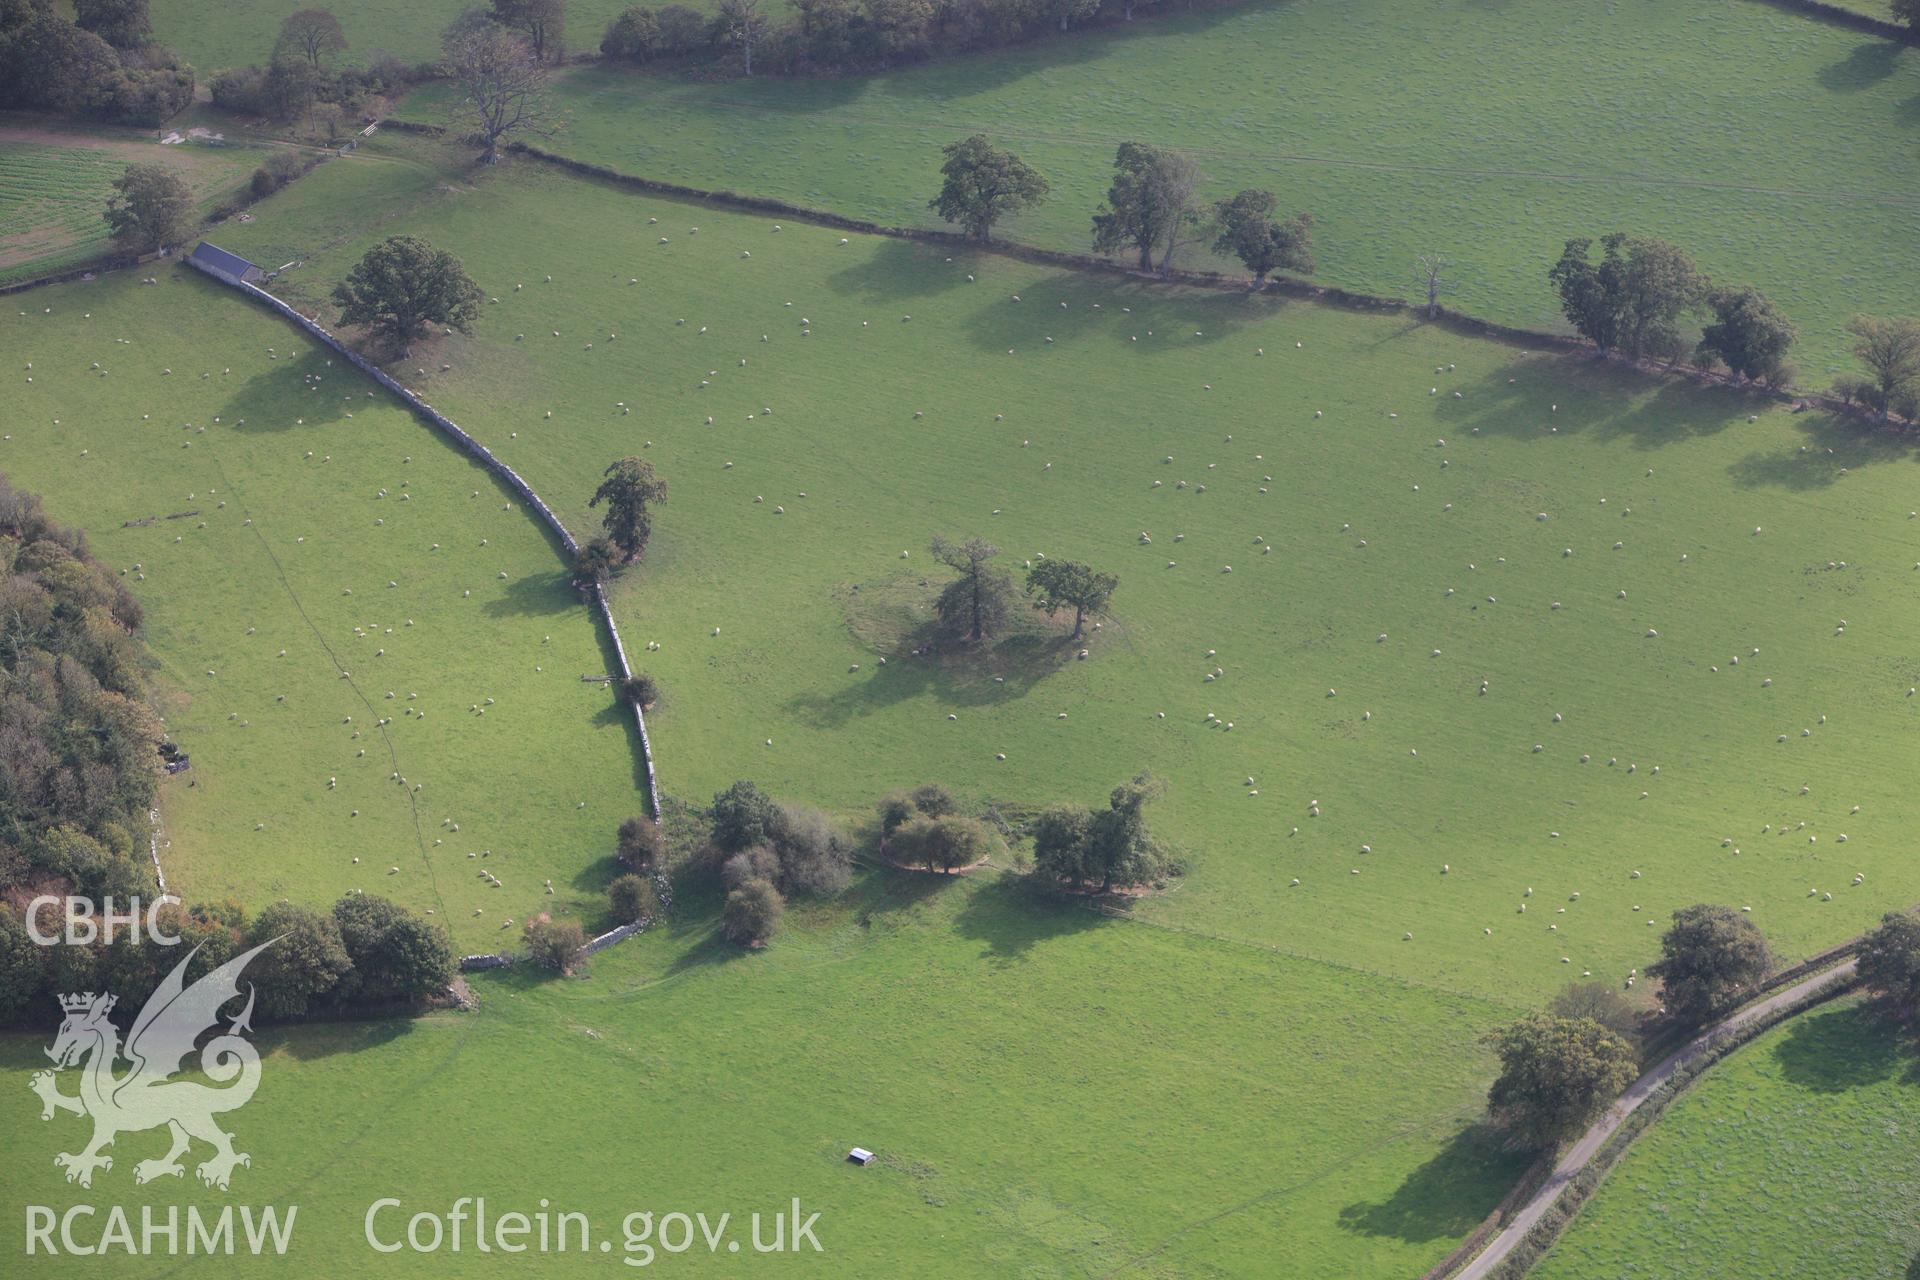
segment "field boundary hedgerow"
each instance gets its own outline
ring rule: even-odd
[[[1920,33],[1890,21],[1819,0],[1761,0],[1761,2],[1811,19],[1862,31],[1907,44],[1920,43]]]
[[[1148,274],[1104,258],[1000,240],[981,242],[957,233],[923,228],[891,226],[784,201],[651,179],[552,152],[524,142],[510,141],[503,148],[580,176],[630,189],[706,203],[715,207],[749,213],[774,214],[841,230],[992,254],[1038,265],[1124,277],[1140,281],[1248,293],[1247,279],[1222,272],[1173,270]],[[1582,337],[1505,325],[1437,305],[1422,319],[1456,333],[1528,349],[1599,355],[1599,347]],[[1613,358],[1614,363],[1652,377],[1670,377],[1855,417],[1859,410],[1828,395],[1787,386],[1770,387],[1754,382],[1737,383],[1727,376],[1683,365]],[[1427,309],[1416,301],[1275,276],[1260,291],[1364,313],[1416,314]],[[450,132],[444,125],[388,118],[379,127],[443,138]]]
[[[396,397],[496,475],[533,506],[543,522],[570,554],[578,551],[578,541],[553,510],[519,474],[458,425],[317,322],[269,292],[188,257],[182,260],[210,277],[262,302],[340,355]],[[619,695],[630,707],[640,739],[649,803],[649,815],[657,824],[661,819],[661,804],[654,757],[641,705],[621,691]],[[633,673],[610,604],[604,583],[593,584],[595,613],[607,628],[622,682],[631,678]]]

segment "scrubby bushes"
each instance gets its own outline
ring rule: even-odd
[[[621,689],[623,696],[630,701],[638,704],[644,708],[653,706],[660,698],[660,686],[654,677],[646,673],[637,673],[623,680]]]
[[[1004,846],[999,834],[979,820],[959,814],[957,801],[945,787],[930,782],[912,790],[898,790],[883,797],[878,806],[882,853],[902,865],[923,867],[931,871],[949,871],[979,863]]]
[[[614,919],[621,925],[658,915],[660,905],[657,890],[649,877],[629,872],[616,878],[608,888],[609,905]]]
[[[584,949],[588,940],[586,933],[578,922],[570,920],[554,920],[545,912],[526,923],[523,932],[523,940],[533,961],[537,964],[567,974],[573,972],[584,958]]]
[[[638,872],[648,872],[660,865],[665,851],[665,833],[662,826],[641,815],[635,815],[622,822],[617,834],[617,856],[622,864]]]
[[[716,796],[711,814],[713,846],[725,867],[739,854],[752,852],[758,866],[783,892],[826,896],[842,891],[850,879],[852,845],[846,836],[820,811],[802,806],[778,804],[749,781],[740,781]]]
[[[251,194],[257,199],[265,198],[308,172],[320,162],[320,157],[289,150],[274,152],[252,175],[250,185]]]
[[[762,946],[775,935],[784,912],[785,903],[782,896],[772,883],[764,879],[750,879],[728,893],[722,913],[722,931],[729,940],[741,946]]]

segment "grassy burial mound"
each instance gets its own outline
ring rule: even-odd
[[[488,474],[296,331],[185,268],[163,267],[148,285],[130,272],[19,296],[0,321],[11,362],[0,466],[88,535],[145,607],[172,737],[194,763],[162,788],[163,859],[175,890],[192,899],[233,898],[254,910],[282,897],[320,907],[355,888],[435,911],[467,951],[518,938],[504,923],[544,909],[598,915],[617,823],[640,802],[628,732],[607,686],[580,678],[606,674],[610,659],[541,527]]]

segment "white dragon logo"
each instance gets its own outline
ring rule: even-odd
[[[251,1165],[250,1157],[233,1149],[232,1138],[215,1120],[217,1113],[238,1109],[254,1096],[261,1073],[259,1054],[242,1033],[249,1032],[255,992],[249,983],[246,1005],[225,1031],[200,1049],[200,1070],[224,1088],[171,1080],[202,1034],[217,1025],[222,1007],[239,996],[239,976],[249,962],[277,938],[220,965],[189,987],[183,976],[199,946],[182,959],[143,1006],[131,1029],[123,1053],[133,1069],[118,1077],[113,1067],[123,1052],[118,1033],[108,1017],[117,1000],[112,994],[70,994],[59,997],[66,1015],[52,1047],[46,1051],[57,1067],[35,1073],[29,1086],[42,1100],[41,1120],[50,1120],[58,1109],[94,1119],[93,1138],[82,1152],[55,1155],[68,1181],[90,1188],[95,1169],[112,1170],[112,1158],[101,1153],[119,1134],[167,1126],[173,1143],[164,1158],[139,1161],[134,1168],[135,1183],[184,1174],[179,1160],[196,1138],[213,1146],[215,1154],[196,1168],[201,1182],[225,1190],[236,1165]],[[58,1092],[55,1073],[84,1061],[77,1097]]]

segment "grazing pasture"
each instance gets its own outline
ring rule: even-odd
[[[126,129],[80,130],[17,117],[0,118],[0,283],[34,278],[105,253],[110,246],[102,211],[112,192],[111,185],[131,163],[164,163],[177,170],[208,208],[240,187],[265,154],[255,146],[194,144],[159,146],[152,134]]]
[[[1544,274],[1567,237],[1619,230],[1677,241],[1716,279],[1758,285],[1800,326],[1802,380],[1824,388],[1848,349],[1842,326],[1854,311],[1903,313],[1920,284],[1910,247],[1920,231],[1920,207],[1909,193],[1920,64],[1904,46],[1750,0],[1489,3],[1271,0],[1187,17],[1172,17],[869,77],[699,81],[595,66],[565,76],[559,99],[573,114],[568,132],[544,145],[639,176],[771,197],[889,224],[929,226],[941,145],[984,129],[1050,177],[1050,202],[1002,229],[1012,239],[1084,252],[1118,142],[1129,139],[1188,149],[1205,175],[1208,199],[1251,186],[1275,190],[1283,210],[1313,212],[1320,281],[1363,291],[1409,296],[1417,254],[1442,252],[1454,261],[1452,305],[1483,318],[1538,329],[1562,323]],[[406,113],[437,119],[438,92],[417,94]]]
[[[491,1215],[538,1205],[585,1212],[620,1251],[620,1220],[632,1211],[730,1213],[744,1242],[750,1214],[801,1205],[819,1214],[820,1255],[747,1256],[767,1274],[902,1275],[1417,1275],[1496,1202],[1522,1162],[1470,1136],[1487,1063],[1459,1047],[1512,1008],[1200,937],[1036,905],[992,877],[945,884],[882,872],[831,905],[796,909],[793,928],[764,953],[745,954],[711,936],[705,903],[687,920],[601,953],[584,982],[479,974],[477,1014],[271,1032],[259,1093],[228,1125],[254,1162],[234,1175],[233,1202],[300,1206],[293,1264],[304,1274],[477,1275],[499,1264],[474,1252],[378,1255],[362,1241],[363,1215],[383,1195],[406,1204],[377,1221],[383,1238],[415,1211],[443,1213],[462,1195],[486,1195]],[[0,1109],[0,1141],[23,1157],[0,1167],[0,1201],[50,1205],[192,1201],[212,1209],[230,1198],[168,1180],[136,1188],[127,1169],[164,1136],[128,1133],[91,1193],[67,1186],[50,1160],[86,1131],[71,1115],[42,1125],[23,1081],[45,1041],[0,1037],[0,1084],[19,1096]],[[623,1271],[614,1259],[521,1255],[514,1266],[540,1276]],[[34,1274],[147,1274],[124,1259],[41,1259]],[[740,1269],[701,1246],[657,1264],[711,1275]],[[251,1275],[261,1261],[195,1258],[195,1274]],[[18,1213],[0,1219],[0,1248],[22,1250]],[[1356,1054],[1425,1068],[1353,1070]],[[856,1143],[881,1156],[863,1171],[843,1159]]]
[[[600,924],[616,823],[642,805],[626,721],[605,686],[578,678],[607,671],[610,659],[541,527],[488,474],[295,330],[183,266],[153,266],[153,286],[131,271],[15,296],[0,314],[9,377],[0,398],[0,469],[89,536],[100,558],[123,569],[145,609],[171,736],[194,764],[162,787],[163,860],[172,887],[192,900],[234,899],[254,910],[282,897],[322,908],[354,888],[436,912],[463,951],[494,950],[519,936],[502,921],[549,909]],[[506,886],[492,889],[477,869],[491,870]]]
[[[1753,1043],[1707,1074],[1626,1155],[1533,1275],[1539,1280],[1596,1280],[1622,1277],[1673,1280],[1741,1274],[1789,1275],[1806,1280],[1895,1280],[1912,1274],[1920,1243],[1912,1208],[1920,1196],[1912,1145],[1920,1111],[1910,1041],[1857,1002],[1803,1015]]]

